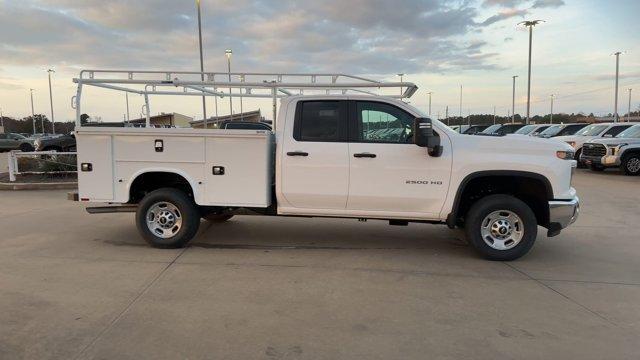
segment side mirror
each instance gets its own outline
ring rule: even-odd
[[[441,156],[443,148],[440,144],[440,138],[438,134],[434,132],[431,119],[425,118],[417,118],[414,120],[412,132],[413,130],[414,143],[418,146],[422,147],[426,147],[429,155],[433,157],[437,157]]]

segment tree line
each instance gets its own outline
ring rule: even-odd
[[[34,120],[35,122],[35,133],[53,133],[52,123],[45,114],[37,114],[33,116],[29,116],[21,119],[16,119],[5,116],[2,117],[2,123],[4,126],[4,133],[15,133],[32,134],[34,130]],[[75,122],[55,122],[55,134],[68,134],[74,130],[75,126]]]

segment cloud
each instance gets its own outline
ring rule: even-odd
[[[0,90],[6,90],[10,91],[24,89],[24,87],[20,85],[2,81],[1,79],[0,82]]]
[[[503,11],[478,24],[475,20],[479,12],[472,2],[452,0],[404,0],[401,6],[389,0],[331,0],[310,2],[253,0],[210,0],[202,3],[205,66],[210,70],[225,69],[224,48],[234,49],[233,68],[245,71],[330,71],[384,74],[400,72],[440,72],[455,69],[491,69],[496,54],[483,54],[486,43],[474,38],[479,27],[515,16],[521,16],[524,10]],[[194,69],[198,67],[198,49],[194,2],[167,0],[82,0],[26,0],[4,4],[0,16],[0,63],[11,65],[35,65],[74,69],[83,68]],[[459,39],[470,34],[470,40]]]
[[[527,1],[525,0],[484,0],[482,4],[483,7],[498,6],[508,8],[513,8]]]
[[[536,0],[532,7],[533,8],[557,8],[562,6],[565,5],[565,4],[564,0]]]
[[[487,26],[500,21],[514,17],[523,17],[528,14],[528,10],[524,9],[511,9],[502,11],[497,14],[490,17],[481,23],[482,26]]]

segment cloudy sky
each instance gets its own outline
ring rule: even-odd
[[[393,80],[396,73],[407,73],[406,79],[421,87],[410,101],[417,107],[427,109],[427,91],[433,91],[433,116],[443,115],[447,104],[452,114],[458,114],[459,85],[463,85],[463,113],[491,113],[496,105],[498,114],[506,115],[511,103],[511,75],[518,75],[516,112],[523,113],[526,99],[527,32],[515,24],[526,19],[543,19],[547,22],[535,28],[532,91],[532,112],[540,115],[549,111],[549,94],[557,94],[555,111],[607,113],[613,110],[613,77],[616,59],[610,54],[619,50],[626,51],[621,60],[621,107],[626,110],[628,87],[635,87],[634,110],[640,102],[640,2],[636,0],[328,0],[322,1],[202,0],[205,67],[209,71],[225,71],[224,49],[233,48],[233,69],[239,71],[342,72]],[[75,88],[71,80],[83,68],[115,68],[165,70],[197,70],[199,66],[195,2],[191,0],[0,0],[0,107],[6,115],[20,117],[30,114],[29,88],[35,88],[35,112],[49,114],[47,68],[54,68],[54,103],[57,121],[72,120],[74,114],[69,104]],[[105,121],[122,119],[125,108],[122,94],[100,92],[85,96],[85,110]],[[152,113],[174,111],[197,117],[201,116],[200,100],[179,98],[152,99]],[[245,111],[259,107],[270,116],[269,102],[245,100]],[[137,115],[143,100],[136,96],[131,99],[132,116]],[[228,107],[220,106],[220,113],[228,112]]]

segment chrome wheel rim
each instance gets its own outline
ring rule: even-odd
[[[627,168],[629,171],[630,172],[635,173],[640,171],[640,159],[633,157],[635,158],[631,158],[627,163]]]
[[[524,233],[524,224],[519,216],[513,212],[508,210],[499,210],[491,213],[484,218],[481,227],[481,235],[484,242],[493,249],[500,250],[508,250],[513,248],[519,244],[523,237]]]
[[[175,236],[180,230],[182,226],[182,217],[178,208],[174,205],[168,202],[159,202],[154,204],[146,211],[146,223],[148,228],[153,235],[166,239]]]

